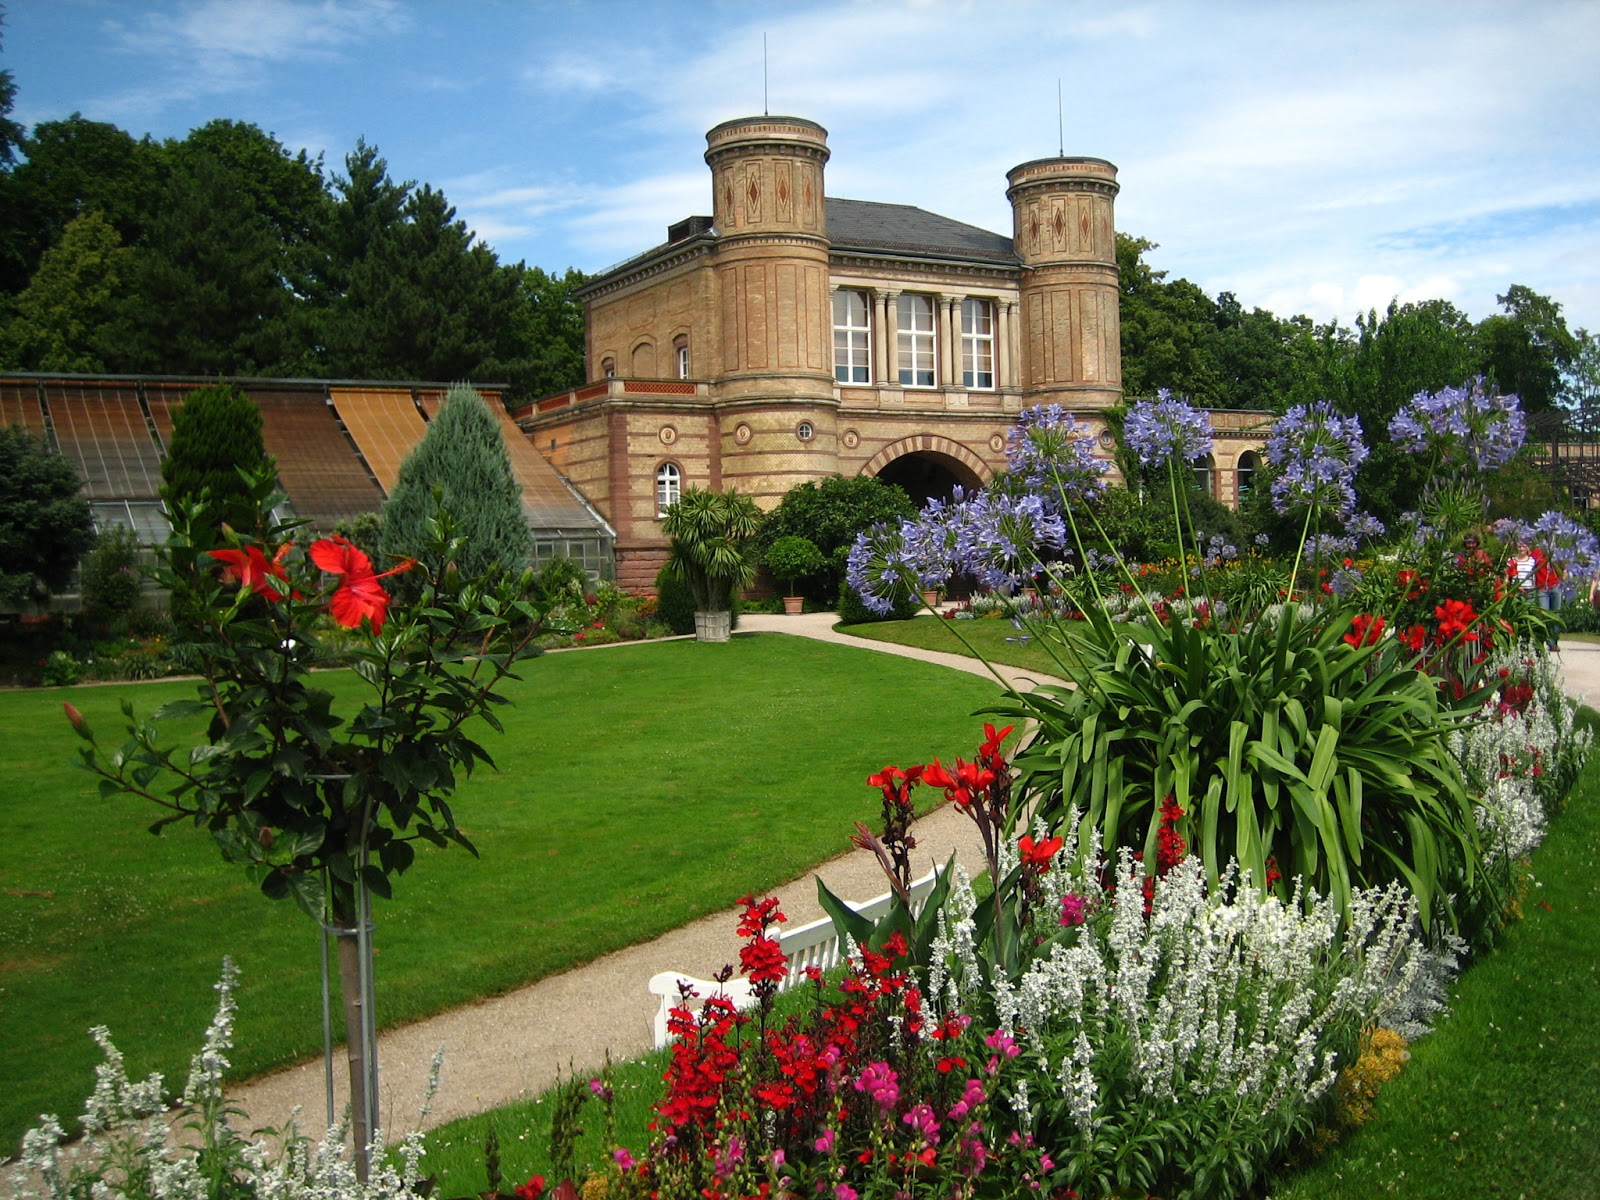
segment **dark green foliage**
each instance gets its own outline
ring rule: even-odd
[[[520,263],[503,269],[516,284],[511,318],[512,358],[494,363],[496,377],[509,384],[508,398],[513,401],[530,400],[584,383],[584,310],[574,293],[589,277],[571,267],[562,276]]]
[[[567,557],[559,556],[544,563],[535,574],[532,585],[532,598],[542,607],[549,607],[561,602],[581,599],[588,589],[588,576],[582,565]]]
[[[113,367],[129,371],[210,375],[271,373],[294,354],[288,321],[292,295],[283,276],[284,245],[233,169],[212,154],[194,153],[175,166],[160,197],[160,209],[133,261],[132,294],[124,304],[116,335],[121,351]]]
[[[891,612],[887,614],[880,614],[868,608],[848,582],[841,582],[838,597],[838,615],[842,624],[860,624],[896,620],[908,620],[918,615],[920,608],[920,598],[907,591],[895,595]]]
[[[902,489],[869,476],[844,477],[836,475],[822,481],[803,483],[791,489],[763,523],[762,540],[768,546],[786,536],[802,536],[813,542],[827,560],[824,567],[808,578],[800,591],[810,599],[827,605],[838,595],[844,569],[844,555],[836,553],[842,549],[847,552],[858,533],[879,522],[898,523],[901,519],[915,516],[915,507]]]
[[[160,148],[147,139],[140,142],[115,126],[73,115],[66,120],[39,122],[22,144],[24,161],[3,177],[5,203],[0,210],[0,292],[18,293],[33,275],[46,249],[55,243],[66,226],[84,213],[99,212],[116,230],[124,246],[142,243],[158,206],[163,166]]]
[[[690,586],[664,567],[656,578],[657,606],[657,616],[674,634],[686,635],[694,633],[695,600]]]
[[[458,566],[465,575],[477,577],[500,567],[516,575],[530,564],[533,538],[522,512],[520,486],[513,476],[500,422],[479,394],[466,385],[451,388],[441,409],[421,441],[402,464],[396,484],[383,510],[382,546],[385,557],[422,557],[430,543],[429,524],[444,510],[456,516],[462,538]],[[406,575],[395,577],[397,593],[406,595]]]
[[[82,561],[80,568],[80,589],[83,611],[88,618],[106,628],[120,630],[140,603],[142,582],[138,567],[139,543],[132,531],[120,526],[114,526],[104,532]]]
[[[381,512],[363,512],[336,522],[333,533],[344,537],[366,553],[374,563],[382,563],[382,540],[383,520]]]
[[[204,532],[196,531],[197,547],[207,549],[223,544],[221,527],[225,524],[242,534],[253,534],[260,513],[255,497],[239,471],[257,472],[270,462],[263,446],[261,413],[253,401],[231,385],[217,384],[191,391],[175,415],[172,440],[162,467],[162,497],[172,511],[195,502],[205,503]]]
[[[1527,413],[1545,412],[1555,406],[1563,386],[1563,374],[1573,366],[1581,347],[1579,341],[1568,329],[1559,303],[1525,286],[1516,283],[1496,299],[1507,314],[1487,317],[1476,327],[1484,371],[1501,392],[1518,394]]]
[[[0,610],[14,611],[65,587],[84,552],[94,543],[94,533],[89,504],[80,493],[81,482],[71,465],[42,439],[34,436],[19,426],[0,426]]]
[[[490,363],[514,357],[517,349],[509,332],[508,316],[515,306],[517,281],[501,269],[492,250],[475,239],[442,194],[425,185],[406,199],[399,221],[374,230],[364,256],[350,264],[348,289],[333,304],[324,330],[328,368],[335,375],[356,378],[396,377],[429,380],[484,380],[493,373]]]

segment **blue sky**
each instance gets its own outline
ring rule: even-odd
[[[667,223],[711,208],[703,133],[720,120],[768,111],[814,118],[830,130],[829,195],[914,205],[1009,234],[1005,171],[1058,150],[1057,84],[1066,98],[1065,152],[1111,159],[1120,169],[1117,227],[1160,244],[1152,264],[1252,306],[1343,321],[1392,299],[1447,298],[1480,320],[1513,282],[1561,301],[1570,324],[1600,331],[1600,2],[1512,2],[1016,2],[566,3],[520,0],[8,0],[1,60],[19,86],[14,118],[29,124],[78,112],[140,134],[174,138],[216,116],[253,122],[338,169],[359,136],[380,148],[394,176],[439,186],[502,260],[596,271],[662,240]]]

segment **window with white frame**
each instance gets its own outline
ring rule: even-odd
[[[867,384],[871,382],[871,350],[870,307],[864,293],[851,290],[840,290],[833,293],[834,370],[837,382],[847,384]]]
[[[690,376],[690,363],[689,344],[687,336],[681,336],[674,341],[674,347],[677,375],[678,380],[687,380]]]
[[[660,466],[656,474],[657,509],[658,517],[665,516],[668,509],[680,499],[682,475],[680,468],[674,463],[668,462]]]
[[[902,294],[897,301],[897,357],[898,379],[901,386],[930,388],[936,385],[935,362],[936,342],[933,298],[927,296]]]
[[[994,366],[994,319],[992,302],[983,299],[967,298],[961,304],[963,386],[973,389],[993,389],[995,385]]]

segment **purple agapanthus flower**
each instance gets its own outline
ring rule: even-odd
[[[1182,398],[1173,397],[1168,389],[1159,389],[1155,400],[1139,400],[1130,406],[1124,424],[1124,437],[1143,465],[1163,464],[1173,461],[1189,462],[1205,458],[1212,450],[1212,431],[1208,415],[1194,407]]]
[[[1360,541],[1375,542],[1385,534],[1386,528],[1383,522],[1371,514],[1363,512],[1351,513],[1345,522],[1345,528],[1349,535]]]
[[[1592,579],[1600,568],[1600,542],[1595,535],[1560,512],[1550,511],[1538,518],[1528,531],[1528,542],[1543,550],[1548,564],[1561,579],[1559,590],[1564,598],[1570,599],[1575,592],[1577,583]]]
[[[1356,500],[1353,482],[1355,473],[1367,455],[1358,418],[1341,414],[1329,403],[1322,401],[1290,408],[1274,425],[1267,442],[1268,462],[1280,470],[1270,489],[1274,507],[1279,514],[1307,506],[1336,514],[1342,521],[1353,512]]]
[[[908,559],[902,526],[879,522],[857,535],[847,560],[846,577],[850,587],[855,590],[869,610],[880,615],[888,615],[893,609],[894,597],[909,588],[914,573]]]
[[[1408,451],[1438,453],[1442,458],[1473,462],[1482,471],[1506,464],[1521,448],[1526,436],[1526,426],[1517,395],[1490,393],[1481,375],[1468,384],[1435,392],[1418,392],[1392,420],[1388,429],[1392,438]]]
[[[1058,404],[1025,408],[1010,432],[1007,457],[1010,470],[1026,481],[1028,488],[1058,496],[1065,502],[1093,499],[1104,492],[1110,464],[1095,457],[1093,435]]]
[[[1034,493],[1011,498],[991,489],[980,493],[965,509],[959,533],[960,543],[954,565],[960,571],[972,575],[992,590],[1009,590],[1030,581],[1045,556],[1044,550],[1059,550],[1066,543],[1067,531],[1062,517]]]

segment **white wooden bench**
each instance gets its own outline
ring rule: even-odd
[[[786,974],[778,986],[780,993],[805,980],[807,968],[815,967],[824,972],[838,966],[842,958],[841,943],[830,916],[783,932],[777,938],[786,962]],[[648,984],[648,991],[661,999],[653,1020],[654,1045],[659,1048],[669,1043],[668,1021],[671,1009],[682,1004],[682,986],[688,984],[697,1000],[719,995],[726,996],[741,1010],[755,1004],[754,990],[748,978],[733,978],[724,983],[695,978],[679,972],[665,971],[652,976]],[[937,868],[912,883],[910,891],[913,915],[920,914],[941,870]],[[853,911],[875,920],[888,913],[893,893],[887,892],[866,902],[846,902]]]

